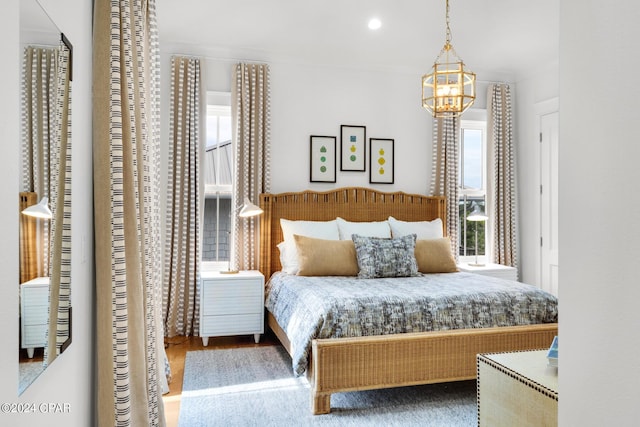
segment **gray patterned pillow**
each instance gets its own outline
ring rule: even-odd
[[[351,238],[354,242],[359,270],[358,278],[400,277],[415,276],[419,275],[415,255],[415,250],[416,234],[411,234],[398,238],[392,239],[362,236],[354,233]]]

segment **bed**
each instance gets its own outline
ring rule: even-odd
[[[311,385],[312,409],[313,414],[329,413],[331,393],[473,379],[476,375],[476,354],[484,353],[547,348],[557,333],[557,322],[513,326],[479,327],[422,332],[392,333],[385,335],[311,339],[309,357],[302,360]],[[402,221],[429,221],[439,218],[446,224],[445,198],[395,192],[388,193],[366,188],[351,187],[322,192],[308,191],[260,195],[260,205],[264,212],[261,218],[260,238],[260,269],[267,279],[283,276],[278,245],[284,238],[280,223],[281,218],[292,220],[327,221],[340,217],[348,221],[361,222],[384,221],[390,216]],[[288,335],[272,313],[268,311],[267,320],[269,326],[292,356],[293,361],[300,360],[299,351],[293,351],[292,340],[295,333]],[[453,273],[458,279],[469,273]],[[307,280],[323,280],[311,277]]]

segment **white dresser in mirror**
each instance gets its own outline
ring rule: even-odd
[[[49,296],[49,277],[39,277],[20,284],[20,295],[21,313],[20,317],[21,337],[21,348],[26,349],[29,358],[33,358],[35,348],[45,347],[49,312],[48,306]]]

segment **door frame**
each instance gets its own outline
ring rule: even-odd
[[[559,98],[555,97],[550,99],[534,104],[534,123],[535,137],[538,142],[536,173],[536,180],[538,187],[542,185],[542,179],[541,172],[542,168],[541,143],[540,134],[541,136],[541,117],[548,114],[559,112]],[[538,248],[536,251],[535,283],[542,289],[542,246],[538,240]],[[538,238],[542,238],[542,209],[541,194],[536,199],[537,210],[538,214],[536,220],[537,234]]]

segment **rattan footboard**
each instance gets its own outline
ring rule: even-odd
[[[548,324],[401,334],[371,337],[328,339],[313,340],[311,360],[307,375],[311,384],[311,405],[314,414],[330,413],[330,397],[331,393],[465,380],[476,378],[476,354],[547,348],[558,330],[558,324]],[[269,312],[268,323],[285,348],[290,351],[289,341],[285,333]]]
[[[546,348],[557,333],[557,324],[536,325],[404,334],[370,337],[314,340],[312,358],[313,381],[312,386],[312,409],[314,414],[330,413],[330,397],[332,393],[340,392],[405,386],[472,379],[476,377],[476,354],[483,353]]]

